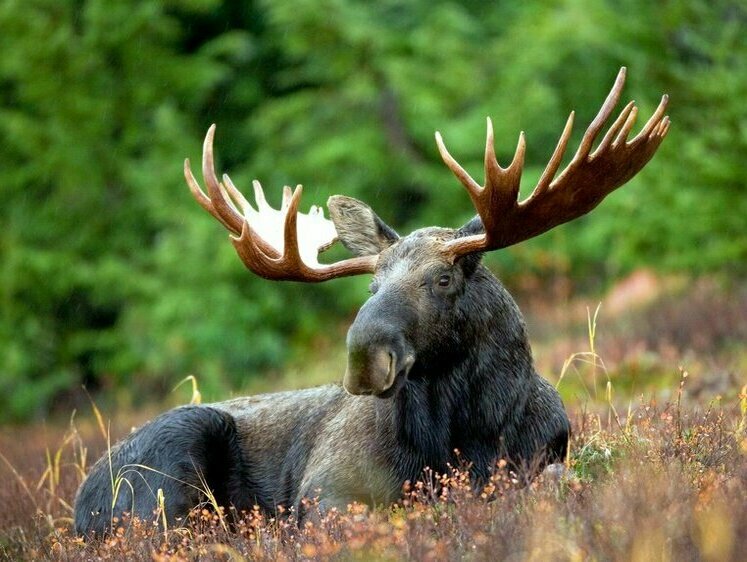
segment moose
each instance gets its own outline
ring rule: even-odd
[[[491,119],[487,120],[483,186],[473,179],[447,150],[438,131],[435,138],[442,160],[468,192],[478,215],[459,228],[426,227],[401,237],[364,203],[342,195],[331,196],[327,204],[331,220],[316,206],[306,214],[298,212],[302,189],[285,187],[280,210],[270,207],[258,182],[253,183],[257,208],[248,202],[227,175],[216,177],[213,152],[215,125],[209,128],[203,145],[202,172],[208,193],[203,192],[185,159],[184,175],[195,200],[231,233],[230,241],[247,268],[264,279],[318,282],[359,274],[371,274],[370,296],[360,309],[347,334],[347,367],[341,384],[241,398],[210,404],[177,407],[155,418],[117,443],[95,464],[78,491],[75,504],[75,531],[84,535],[107,533],[113,519],[126,513],[149,518],[159,507],[172,522],[203,501],[208,492],[219,505],[248,509],[255,505],[272,514],[281,505],[303,517],[302,498],[319,496],[319,509],[342,508],[355,501],[378,506],[396,501],[406,481],[417,481],[426,467],[443,473],[451,465],[467,461],[474,481],[485,480],[499,459],[534,470],[565,459],[571,427],[557,390],[536,372],[522,314],[505,288],[481,262],[483,253],[517,244],[591,211],[603,198],[637,174],[652,157],[669,130],[666,94],[638,135],[628,140],[639,109],[628,102],[594,150],[594,144],[618,103],[627,73],[623,66],[601,108],[586,131],[571,162],[557,175],[575,121],[572,111],[554,151],[529,198],[518,200],[526,140],[521,132],[512,162],[505,169],[496,162]],[[318,262],[319,253],[339,240],[354,256],[328,265]]]

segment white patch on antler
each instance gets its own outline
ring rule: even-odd
[[[234,185],[228,176],[224,175],[224,186],[232,201],[241,209],[237,209],[246,219],[257,234],[282,255],[284,248],[284,227],[291,196],[291,191],[289,187],[284,188],[282,204],[280,209],[273,209],[267,201],[260,183],[256,179],[253,183],[256,209],[247,201]],[[332,221],[324,217],[323,208],[312,204],[308,214],[297,213],[298,248],[301,259],[309,266],[319,265],[318,254],[331,246],[339,237]]]

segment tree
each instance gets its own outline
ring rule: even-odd
[[[745,177],[746,123],[741,102],[747,93],[745,9],[737,2],[650,3],[639,0],[578,2],[363,2],[359,0],[188,1],[8,0],[0,8],[0,97],[0,167],[3,171],[0,243],[0,308],[0,417],[19,419],[45,413],[54,399],[85,383],[90,389],[135,386],[139,394],[159,395],[189,373],[197,374],[208,397],[237,388],[248,377],[283,365],[291,348],[302,348],[324,324],[350,314],[362,300],[367,279],[349,279],[308,287],[262,281],[243,271],[220,227],[190,199],[181,174],[182,157],[199,158],[201,140],[210,123],[217,122],[216,150],[220,165],[241,187],[258,178],[276,203],[283,185],[305,184],[305,205],[322,203],[335,192],[366,199],[401,232],[431,224],[457,227],[473,215],[470,202],[438,157],[432,133],[439,128],[456,157],[479,177],[486,114],[494,118],[497,152],[504,163],[512,155],[519,130],[525,129],[529,143],[523,189],[531,188],[551,153],[569,111],[577,109],[576,142],[598,108],[620,66],[630,66],[626,93],[649,115],[662,92],[670,92],[672,128],[668,139],[647,169],[590,216],[488,259],[505,280],[529,271],[542,276],[558,270],[589,286],[641,265],[690,272],[744,274],[747,262]]]

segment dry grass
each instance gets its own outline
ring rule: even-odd
[[[14,469],[4,461],[0,527],[0,558],[46,560],[288,559],[435,560],[451,559],[572,560],[738,560],[747,547],[747,387],[738,398],[702,408],[678,400],[661,407],[653,403],[639,403],[622,419],[603,412],[574,414],[569,470],[561,477],[547,473],[529,484],[518,481],[499,464],[490,485],[474,492],[465,466],[446,475],[424,474],[424,480],[407,487],[399,504],[370,511],[355,504],[345,513],[331,512],[298,528],[291,513],[270,517],[257,511],[239,514],[201,507],[177,527],[164,529],[156,512],[152,521],[116,521],[114,534],[104,541],[86,543],[70,533],[71,500],[92,456],[85,444],[101,440],[94,428],[86,428],[87,438],[73,425],[62,435],[50,436],[60,447],[45,453],[45,438],[32,432],[2,439],[3,451],[20,437],[23,444],[9,450]]]
[[[104,540],[87,543],[70,533],[73,495],[93,460],[105,452],[109,434],[113,442],[149,416],[145,412],[111,427],[99,412],[63,427],[4,428],[0,436],[0,559],[17,560],[327,560],[447,560],[742,560],[747,549],[747,360],[724,371],[714,367],[745,356],[747,296],[743,289],[727,298],[711,286],[697,285],[693,291],[659,300],[631,319],[627,329],[613,332],[628,320],[621,316],[607,320],[602,307],[600,337],[593,319],[578,317],[573,338],[541,349],[538,355],[557,355],[551,369],[570,407],[574,434],[565,474],[545,474],[531,482],[519,482],[499,462],[490,485],[475,491],[470,483],[468,467],[457,467],[445,475],[424,473],[422,481],[407,486],[399,503],[372,510],[353,504],[345,513],[330,511],[299,527],[291,513],[263,514],[256,510],[244,514],[205,504],[176,526],[164,528],[164,513],[156,509],[151,520],[115,521],[113,534]],[[652,388],[629,384],[631,364],[654,355],[653,367],[639,373],[659,382]],[[303,370],[291,368],[279,386],[296,386]],[[184,396],[191,381],[192,401],[200,401],[194,378],[185,380]],[[675,366],[682,360],[696,367],[691,377]],[[328,376],[328,361],[311,378]],[[573,352],[560,357],[568,341],[573,341]],[[338,365],[343,358],[336,352],[329,355]],[[305,375],[302,386],[311,384]]]
[[[566,402],[584,401],[589,396],[605,395],[607,380],[611,380],[617,392],[626,396],[655,396],[660,400],[673,399],[679,377],[678,365],[685,365],[692,376],[686,388],[689,398],[704,403],[716,396],[734,397],[745,380],[747,366],[747,281],[734,281],[730,284],[719,283],[712,278],[690,281],[655,277],[638,272],[596,298],[573,298],[552,306],[544,299],[525,300],[522,307],[526,313],[532,343],[539,371],[553,380],[553,373],[564,373],[564,380],[559,389]],[[589,369],[575,372],[586,363],[596,363],[597,387]],[[597,321],[595,338],[590,338],[588,316]],[[570,365],[565,364],[574,355],[578,360]],[[595,316],[595,309],[600,301],[601,307]]]

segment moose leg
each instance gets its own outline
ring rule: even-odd
[[[220,506],[238,502],[245,470],[234,419],[230,414],[205,406],[185,406],[167,412],[145,425],[116,445],[95,464],[78,492],[75,505],[75,530],[79,535],[103,534],[111,528],[113,516],[120,518],[125,512],[148,520],[162,506],[168,521],[184,516],[206,497],[206,488],[211,491]]]

